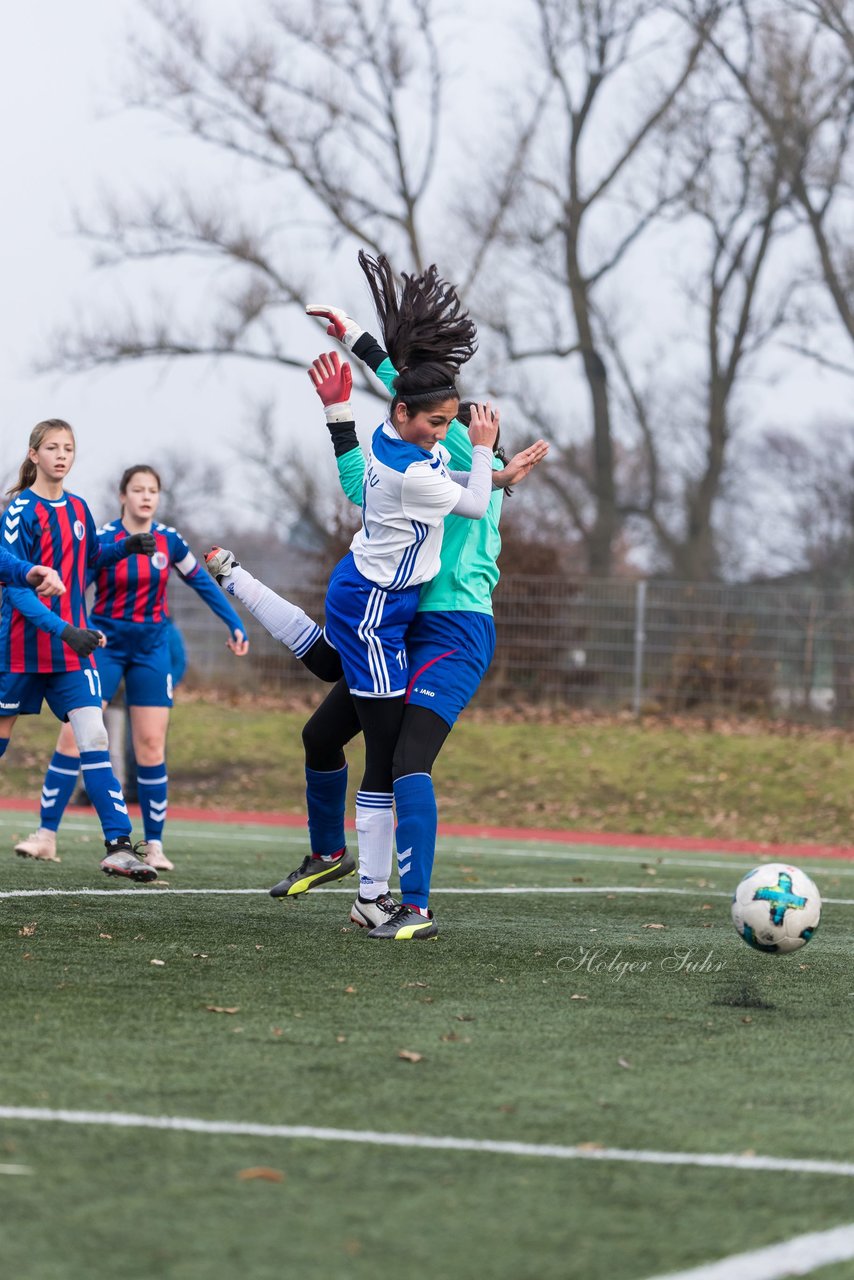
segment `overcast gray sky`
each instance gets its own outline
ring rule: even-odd
[[[103,290],[103,277],[92,273],[89,248],[72,233],[74,207],[93,208],[99,185],[132,189],[147,175],[155,185],[179,166],[185,144],[164,138],[164,127],[152,116],[114,109],[125,52],[125,37],[136,6],[134,0],[31,0],[6,7],[0,57],[0,106],[4,127],[6,183],[0,210],[4,305],[0,318],[0,437],[3,453],[2,479],[17,471],[31,426],[44,416],[62,416],[75,423],[80,451],[70,485],[92,501],[97,517],[109,515],[100,502],[105,484],[129,463],[156,457],[163,448],[184,446],[234,467],[233,442],[239,435],[249,399],[277,393],[283,425],[301,436],[323,426],[307,379],[235,362],[189,362],[167,367],[142,364],[71,377],[35,376],[30,370],[53,327],[86,307],[89,296]],[[769,363],[778,381],[750,389],[752,417],[757,424],[809,422],[818,412],[843,412],[850,398],[850,383],[803,367],[783,357]],[[380,416],[375,402],[362,402],[362,425],[369,429]],[[321,330],[314,345],[309,327],[305,339],[307,356],[327,345]],[[206,0],[204,11],[235,11],[220,0]]]

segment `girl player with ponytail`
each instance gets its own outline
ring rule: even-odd
[[[29,591],[14,586],[6,587],[0,607],[0,756],[5,752],[18,715],[38,714],[45,699],[58,719],[70,721],[90,795],[102,826],[107,852],[100,864],[103,872],[145,882],[156,879],[157,872],[138,857],[138,847],[131,844],[131,825],[120,785],[111,768],[102,710],[99,674],[91,655],[106,642],[102,632],[88,628],[84,596],[89,575],[129,557],[152,556],[157,546],[151,533],[138,533],[120,543],[105,545],[98,536],[92,515],[83,499],[64,490],[64,482],[75,458],[75,441],[72,427],[60,418],[40,422],[31,432],[28,452],[0,525],[0,545],[25,560],[37,559],[56,570],[65,589],[46,606]]]
[[[154,520],[160,498],[161,480],[155,468],[140,463],[125,470],[119,485],[120,515],[97,532],[104,547],[119,547],[141,535],[154,540],[152,559],[124,558],[111,565],[96,565],[92,622],[106,638],[107,646],[98,652],[97,663],[104,706],[111,701],[124,679],[126,704],[129,710],[145,839],[145,864],[156,869],[173,870],[173,865],[163,851],[162,835],[166,816],[168,778],[165,757],[166,738],[173,697],[173,677],[167,585],[172,568],[197,593],[228,628],[227,647],[238,656],[246,655],[249,646],[240,617],[217,590],[178,531]],[[64,724],[43,783],[39,829],[15,847],[18,855],[56,862],[56,833],[77,781],[78,761],[74,736]]]
[[[377,938],[431,937],[438,929],[426,909],[435,843],[436,807],[429,771],[459,711],[466,705],[488,664],[492,650],[491,589],[497,577],[497,503],[491,499],[492,475],[487,471],[486,501],[492,518],[487,543],[492,558],[475,604],[485,599],[482,618],[459,619],[449,652],[448,631],[431,636],[434,652],[425,663],[426,646],[409,658],[401,725],[393,760],[393,793],[398,812],[398,844],[403,906],[399,908],[388,893],[393,839],[392,798],[382,791],[371,796],[364,779],[357,803],[361,887],[350,917]],[[345,681],[338,684],[304,729],[310,816],[313,790],[327,789],[324,823],[310,823],[313,853],[271,893],[288,897],[350,873],[354,864],[343,848],[346,772],[343,746],[361,730],[363,719],[358,692],[352,698]],[[436,278],[434,267],[417,281],[406,278],[400,299],[389,263],[360,255],[360,263],[370,282],[389,349],[410,368],[442,348],[442,318],[464,322],[454,291]],[[335,655],[315,624],[237,565],[231,553],[214,548],[207,563],[227,590],[232,592],[321,679],[335,679]],[[366,465],[357,444],[349,401],[350,370],[333,355],[315,361],[311,375],[325,407],[346,492],[359,486]],[[412,421],[418,410],[417,396],[406,391],[409,382],[387,362],[395,392],[389,423]],[[428,682],[413,677],[441,655],[447,676],[433,685],[445,693],[436,700],[434,690],[423,691],[421,707],[413,703],[413,688]],[[548,446],[541,442],[511,460],[506,483],[522,478],[545,454]],[[454,523],[471,530],[487,526],[487,520],[471,519],[465,502],[445,507],[445,535]],[[345,484],[343,463],[355,449],[361,469],[356,485]],[[370,501],[379,429],[364,485],[366,507]],[[458,421],[452,426],[465,437],[464,464],[469,469],[474,461],[472,442]],[[497,426],[488,411],[473,405],[475,424]],[[421,602],[417,619],[406,637],[410,652],[423,619]],[[447,561],[455,567],[439,576],[464,575],[464,566],[455,559],[462,546]],[[334,323],[344,314],[329,308],[309,308]],[[455,391],[446,386],[444,409],[459,409]],[[423,601],[437,579],[425,577],[419,600]],[[461,467],[451,480],[466,483],[469,474]],[[342,333],[346,325],[360,334],[353,321],[343,316]],[[493,466],[489,450],[483,449],[488,467]],[[454,630],[454,618],[443,618]]]

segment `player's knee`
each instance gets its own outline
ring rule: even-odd
[[[163,759],[165,752],[165,743],[160,734],[154,733],[135,735],[134,744],[134,750],[139,763],[145,765],[151,765],[159,763]]]
[[[396,779],[415,773],[431,774],[433,763],[433,752],[425,749],[424,744],[402,737],[398,742],[395,748],[392,764],[392,778]]]
[[[67,714],[79,752],[102,752],[107,751],[109,747],[108,736],[100,707],[85,707],[72,710]]]
[[[342,768],[347,762],[342,748],[337,745],[330,746],[327,734],[325,734],[321,725],[315,725],[312,717],[303,728],[302,737],[306,767],[318,772],[331,772]]]

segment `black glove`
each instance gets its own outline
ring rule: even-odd
[[[155,553],[157,546],[155,536],[150,532],[130,534],[122,543],[127,556],[138,554],[150,556]]]
[[[95,630],[78,628],[69,624],[60,634],[60,638],[80,657],[88,657],[101,645],[101,633]]]

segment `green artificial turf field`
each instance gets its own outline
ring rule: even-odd
[[[167,847],[178,868],[159,886],[129,886],[101,875],[95,822],[74,815],[63,829],[61,866],[5,858],[3,890],[37,890],[36,895],[1,897],[3,1053],[0,1068],[0,1250],[4,1275],[20,1280],[252,1277],[368,1277],[386,1269],[451,1277],[638,1280],[854,1221],[854,1090],[852,1086],[854,863],[808,861],[826,902],[821,929],[807,948],[787,958],[752,953],[736,936],[729,921],[729,894],[755,858],[447,838],[439,843],[434,906],[443,932],[435,942],[373,943],[347,921],[352,884],[278,904],[264,892],[304,854],[301,831],[172,822]],[[225,1132],[139,1127],[138,1117],[223,1122]],[[748,1156],[741,1167],[668,1163],[670,1154]],[[0,813],[3,847],[31,828],[29,816]],[[851,1279],[854,1261],[821,1270],[821,1280]],[[789,1168],[802,1160],[837,1162],[849,1172]],[[66,1123],[50,1111],[92,1112],[91,1123]],[[419,1146],[411,1137],[453,1139],[447,1146]],[[751,1156],[776,1157],[782,1167],[758,1168]],[[238,1123],[265,1127],[254,1134],[227,1131]],[[370,1134],[398,1135],[392,1147],[370,1140]]]

